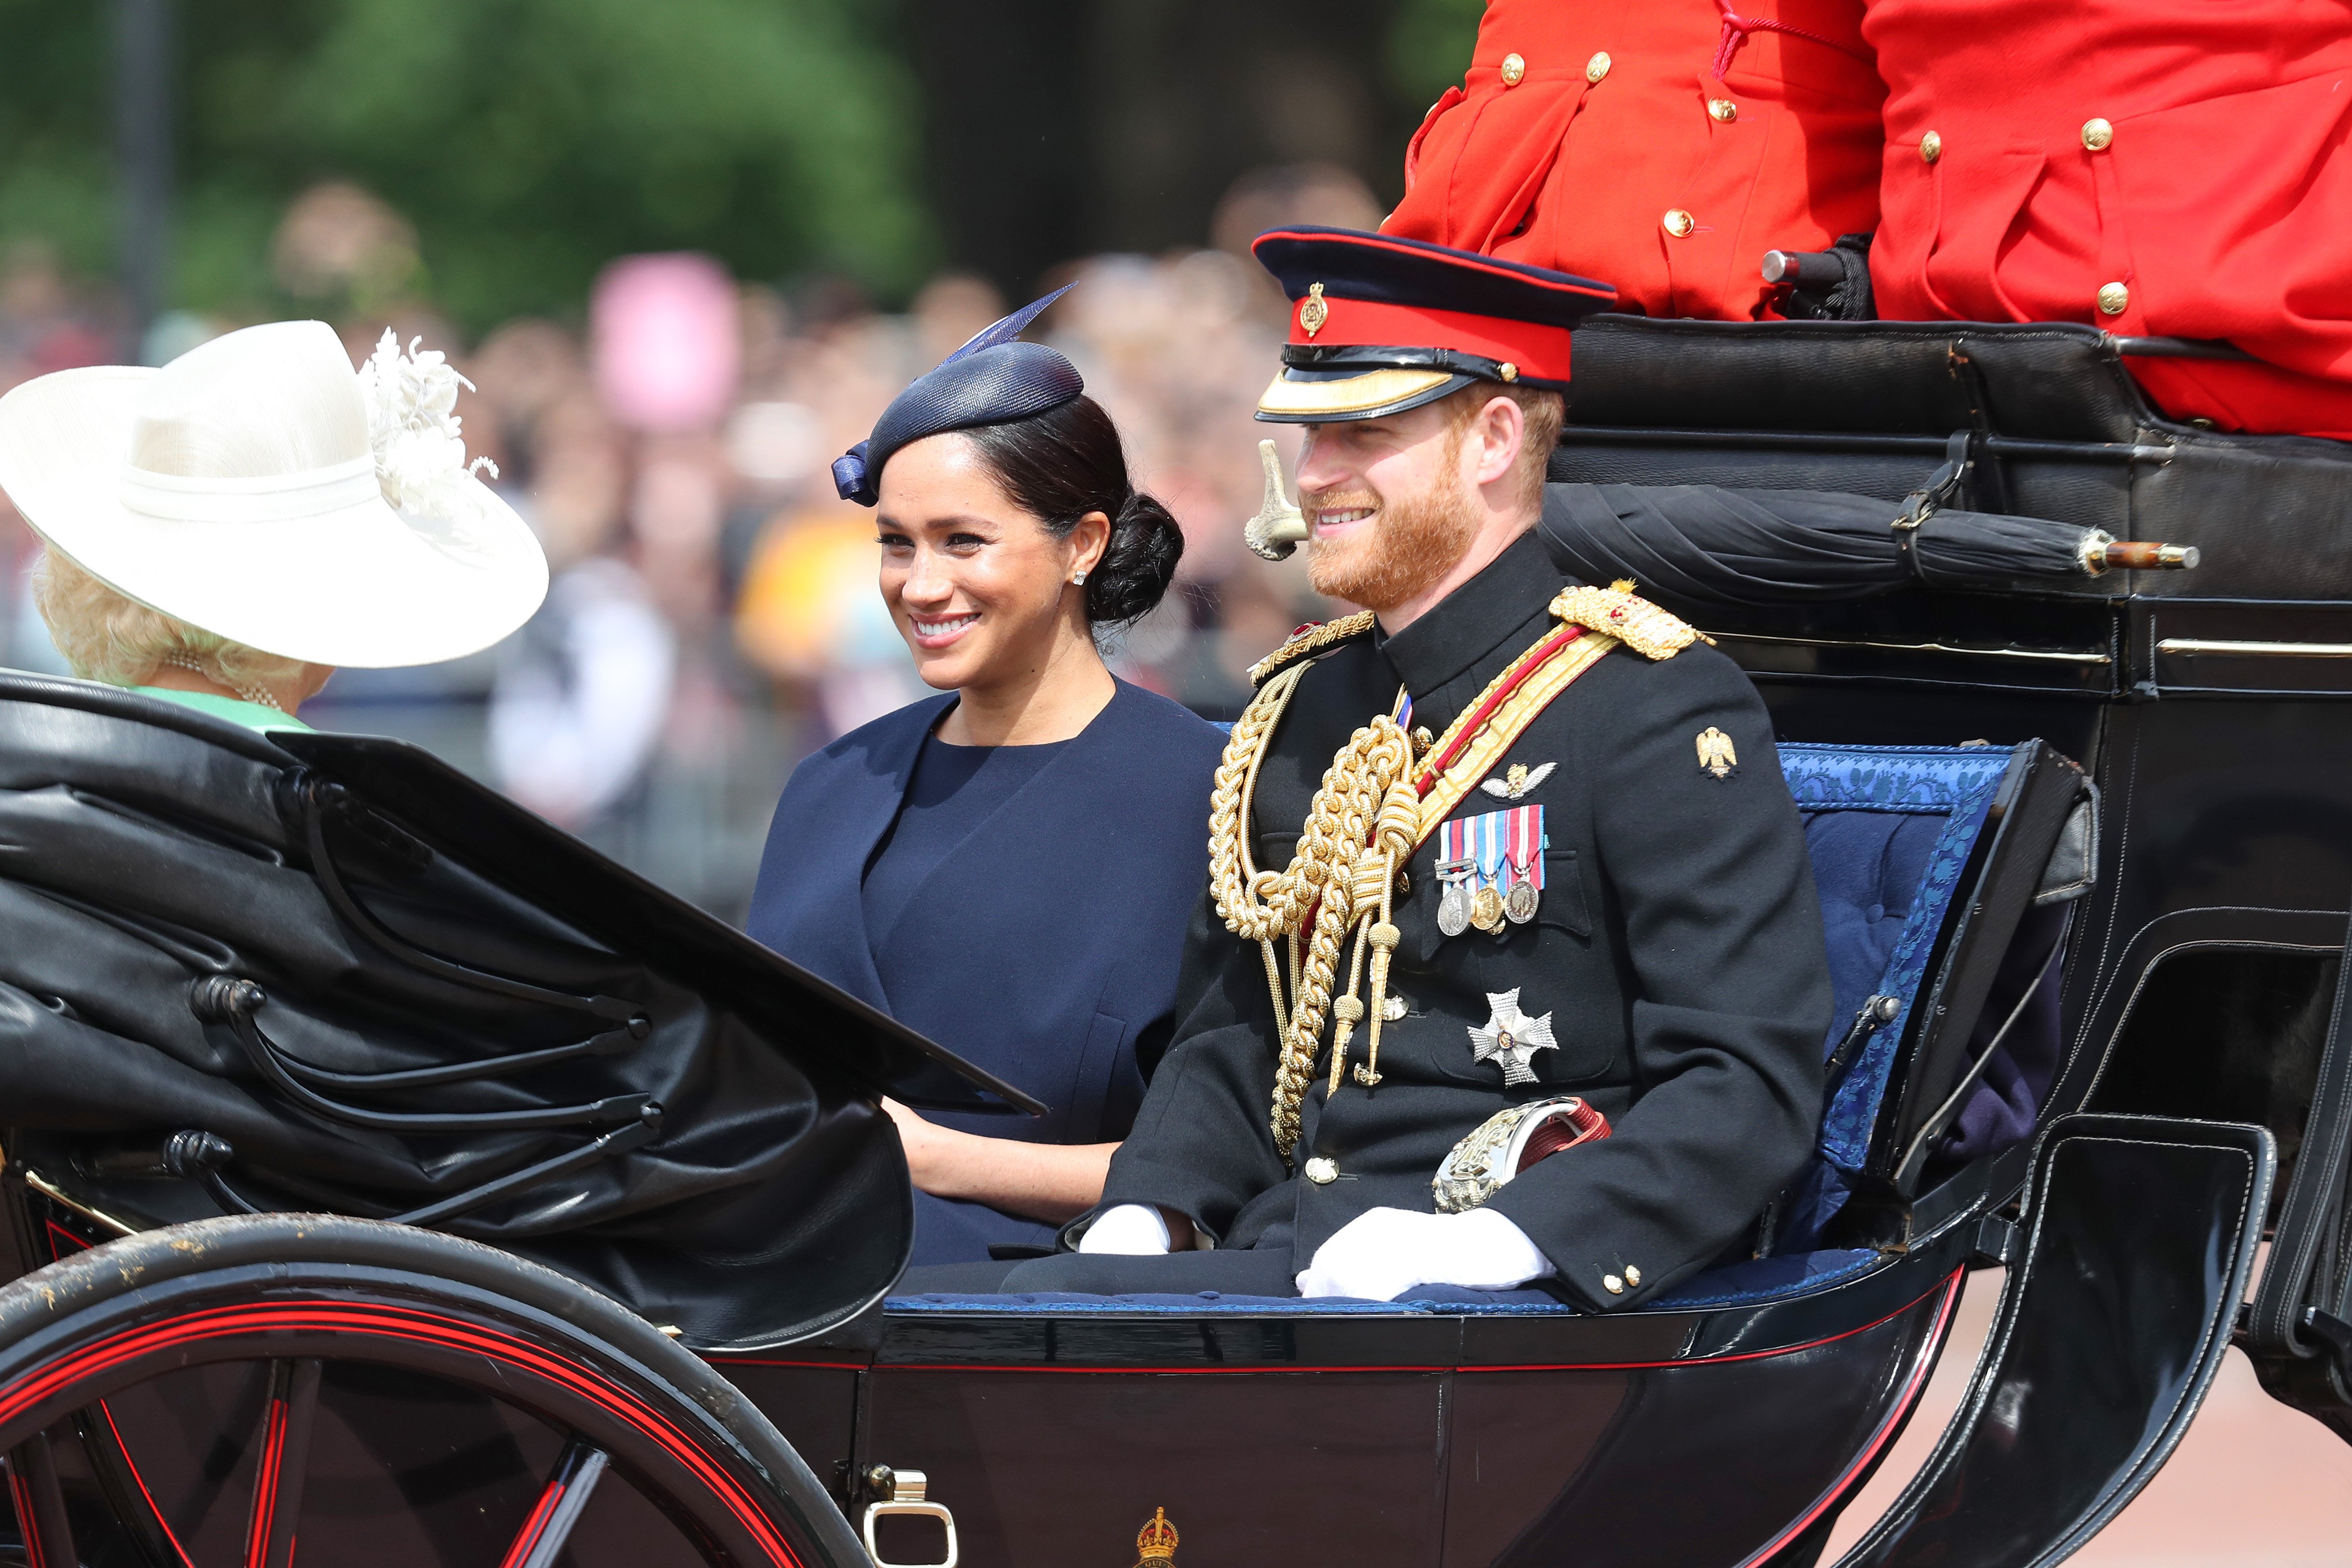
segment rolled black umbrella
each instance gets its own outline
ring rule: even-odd
[[[1550,484],[1538,530],[1554,562],[1570,574],[1595,583],[1630,577],[1646,591],[1691,602],[1756,605],[1865,599],[1911,585],[1985,591],[2026,580],[2082,579],[2113,569],[2187,568],[2197,564],[2194,549],[2116,541],[2102,530],[2032,517],[1941,509],[1920,497],[1898,503],[1845,493],[1728,489],[1714,486]]]

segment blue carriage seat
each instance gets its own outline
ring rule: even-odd
[[[1652,1310],[1758,1303],[1828,1287],[1872,1268],[1880,1255],[1870,1249],[1822,1248],[1822,1234],[1865,1170],[1914,1010],[1981,842],[2005,777],[2041,743],[2016,746],[1901,747],[1789,744],[1780,747],[1783,771],[1802,820],[1822,912],[1836,1008],[1822,1050],[1842,1070],[1828,1095],[1814,1162],[1782,1198],[1762,1256],[1704,1271],[1654,1302]],[[2056,987],[2033,984],[2056,960],[2057,925],[2031,920],[2017,932],[2018,964],[2005,964],[1969,1040],[1972,1054],[1990,1047],[2021,991],[2041,1001],[1997,1040],[2008,1069],[1975,1074],[1944,1145],[1964,1157],[2024,1140],[2049,1077],[2032,1064],[2055,1056]],[[1407,1301],[1381,1302],[1202,1294],[1103,1296],[1066,1293],[981,1296],[893,1296],[885,1304],[892,1312],[1047,1314],[1362,1313],[1535,1314],[1575,1312],[1540,1291],[1483,1292],[1426,1287]]]

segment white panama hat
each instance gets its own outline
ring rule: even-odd
[[[336,333],[323,322],[293,320],[238,329],[193,350],[162,369],[101,367],[59,371],[23,383],[0,399],[0,486],[46,542],[126,596],[212,633],[272,654],[332,666],[386,667],[441,662],[488,647],[518,628],[543,601],[549,580],[545,557],[524,520],[469,472],[451,409],[460,382],[437,352],[404,357],[391,332],[356,375]]]

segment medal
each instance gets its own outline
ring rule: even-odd
[[[1542,842],[1540,807],[1517,809],[1507,814],[1507,862],[1513,878],[1506,899],[1506,914],[1514,925],[1527,925],[1536,917],[1539,907],[1539,891],[1537,878]]]
[[[1538,1080],[1529,1061],[1537,1051],[1558,1049],[1549,1011],[1537,1019],[1525,1014],[1519,1006],[1520,988],[1507,992],[1486,994],[1492,1014],[1486,1026],[1468,1028],[1475,1061],[1496,1061],[1502,1071],[1505,1086],[1530,1083]]]
[[[1473,902],[1473,923],[1489,934],[1502,934],[1507,925],[1504,888],[1509,856],[1507,813],[1482,814],[1466,824],[1475,835],[1479,875],[1482,884]]]
[[[1444,886],[1437,916],[1437,924],[1443,936],[1449,937],[1458,936],[1468,928],[1471,918],[1471,898],[1465,884],[1475,869],[1475,862],[1466,859],[1441,860],[1434,869]]]

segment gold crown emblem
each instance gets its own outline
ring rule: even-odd
[[[1172,1564],[1179,1540],[1177,1529],[1167,1520],[1163,1507],[1156,1509],[1154,1518],[1146,1523],[1136,1539],[1139,1558],[1136,1568],[1144,1568],[1150,1564]]]
[[[1328,319],[1329,308],[1324,298],[1324,285],[1318,281],[1311,284],[1307,296],[1300,305],[1298,315],[1299,325],[1310,340],[1319,331]]]

